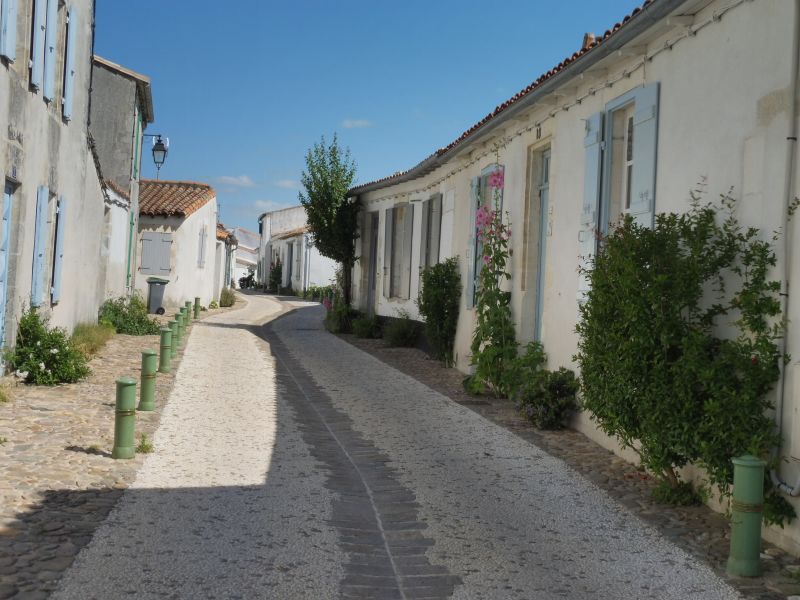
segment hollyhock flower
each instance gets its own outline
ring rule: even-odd
[[[484,255],[482,258],[483,261],[485,265],[488,265],[490,261],[490,259],[488,255]]]
[[[493,172],[490,176],[489,181],[490,186],[496,189],[503,189],[504,185],[504,172],[499,169]]]
[[[329,310],[333,307],[332,306],[330,299],[326,297],[326,298],[323,299],[322,303],[324,307],[328,310]]]

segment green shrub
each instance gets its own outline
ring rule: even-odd
[[[398,347],[412,347],[416,346],[418,340],[420,329],[420,323],[411,319],[409,314],[403,310],[399,310],[397,318],[391,320],[383,327],[383,336],[389,346]]]
[[[268,287],[268,291],[278,294],[282,279],[282,266],[280,260],[278,260],[272,264],[269,273]]]
[[[731,458],[748,453],[767,458],[781,439],[768,412],[774,407],[768,395],[778,377],[780,362],[786,360],[777,343],[784,332],[780,299],[780,282],[769,279],[777,260],[772,246],[756,228],[743,228],[735,218],[735,203],[728,193],[719,205],[701,204],[702,191],[692,192],[691,210],[683,214],[657,214],[653,228],[640,226],[628,216],[603,239],[590,269],[584,271],[592,285],[580,309],[578,363],[581,367],[583,404],[605,433],[617,437],[623,445],[638,452],[645,467],[676,490],[682,485],[677,470],[690,463],[704,467],[710,482],[726,495],[733,478]],[[784,498],[773,497],[765,520],[795,516]],[[768,499],[774,496],[768,474],[765,481]],[[721,336],[719,326],[732,328]]]
[[[360,313],[344,304],[340,297],[336,296],[332,305],[327,312],[324,324],[326,329],[332,333],[350,333],[352,330],[352,324],[353,320],[359,317]]]
[[[103,322],[98,324],[86,323],[78,324],[75,328],[72,335],[72,342],[73,346],[84,354],[88,360],[98,353],[115,334],[115,329],[109,322]]]
[[[219,308],[219,306],[217,302],[213,300],[209,303],[208,309],[215,309]]]
[[[355,336],[361,338],[381,338],[381,332],[380,323],[376,316],[370,317],[358,317],[353,319],[352,324],[352,331]]]
[[[521,413],[540,429],[563,429],[569,416],[577,407],[576,395],[579,388],[579,384],[573,372],[562,367],[556,371],[540,370],[532,377],[524,381],[516,390],[514,398]]]
[[[149,315],[146,304],[137,293],[129,297],[121,297],[105,301],[99,311],[99,322],[113,326],[117,333],[128,335],[159,335],[160,327],[157,321]]]
[[[453,364],[453,350],[459,313],[459,306],[462,289],[457,258],[450,258],[442,262],[425,269],[422,275],[422,286],[417,301],[420,313],[424,320],[426,337],[432,349],[434,357],[449,365]]]
[[[221,291],[219,303],[220,307],[230,307],[234,305],[236,300],[235,293],[231,289],[226,287]]]
[[[547,361],[547,357],[542,344],[538,342],[531,342],[526,345],[524,353],[512,360],[505,370],[505,376],[504,387],[509,390],[509,397],[512,397],[525,382],[543,369]]]
[[[5,357],[9,367],[23,382],[41,385],[53,385],[61,383],[74,383],[88,376],[90,371],[83,353],[75,347],[64,329],[60,328],[50,328],[46,319],[41,317],[34,307],[24,312],[19,322],[16,345],[13,349],[6,352]]]

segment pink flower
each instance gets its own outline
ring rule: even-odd
[[[512,234],[512,231],[510,227],[507,230],[507,236],[510,238]]]
[[[482,258],[483,261],[485,265],[488,265],[490,261],[490,259],[488,255],[484,255]]]
[[[498,169],[493,171],[489,179],[489,185],[494,188],[499,189],[503,189],[504,185],[504,173],[502,169]]]
[[[491,211],[484,206],[480,206],[476,214],[476,226],[480,229],[484,229],[492,220]]]
[[[332,304],[329,298],[325,297],[322,302],[323,306],[328,310],[330,310],[332,308]]]

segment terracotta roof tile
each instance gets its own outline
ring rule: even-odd
[[[287,239],[301,235],[308,232],[308,225],[301,227],[286,231],[275,235],[273,239],[278,240],[282,240]]]
[[[218,222],[216,226],[216,239],[223,241],[228,239],[232,234],[232,232],[228,231],[222,223]]]
[[[109,188],[116,194],[126,200],[130,200],[130,195],[129,190],[125,190],[115,182],[110,179],[105,179],[104,184]]]
[[[212,187],[206,184],[193,182],[150,180],[140,180],[140,214],[151,216],[178,216],[187,217],[216,197],[216,193]]]
[[[461,134],[461,135],[448,145],[437,150],[414,167],[404,171],[399,171],[389,176],[355,186],[349,192],[358,194],[359,189],[364,187],[382,183],[388,183],[413,171],[429,160],[442,155],[448,152],[471,136],[479,129],[510,107],[536,89],[549,79],[556,75],[569,65],[599,46],[637,16],[646,8],[659,0],[645,0],[641,7],[636,8],[602,35],[597,37],[594,42],[574,53],[540,76],[530,84],[509,99],[497,106],[494,110]]]

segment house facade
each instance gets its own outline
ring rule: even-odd
[[[20,312],[32,305],[51,318],[51,323],[71,330],[78,322],[95,322],[105,287],[105,267],[98,258],[101,254],[101,235],[104,225],[103,192],[88,127],[92,68],[93,23],[93,0],[42,0],[35,2],[3,2],[0,12],[0,131],[4,132],[0,147],[0,164],[5,176],[0,229],[0,336],[4,345],[13,345]]]
[[[262,214],[259,218],[259,229],[261,236],[259,255],[259,283],[266,285],[269,280],[270,266],[279,261],[282,267],[282,276],[281,287],[290,288],[299,293],[308,289],[312,286],[327,286],[335,276],[336,262],[321,255],[313,243],[312,235],[308,232],[305,209],[301,206],[289,208]]]
[[[148,278],[156,277],[168,280],[164,296],[164,305],[169,311],[177,308],[187,301],[199,296],[202,304],[206,306],[213,300],[218,300],[219,274],[217,267],[217,202],[215,190],[209,185],[195,182],[140,180],[140,209],[138,231],[137,274],[135,282],[135,289],[146,298],[148,293]]]
[[[235,262],[233,272],[233,279],[237,288],[239,285],[239,280],[251,273],[255,273],[258,265],[259,259],[260,235],[242,227],[237,227],[232,231],[237,241],[237,246],[235,254]]]
[[[106,189],[104,215],[105,219],[102,251],[107,267],[105,283],[107,297],[117,297],[131,292],[135,286],[136,241],[139,209],[139,183],[144,130],[154,119],[151,85],[148,77],[95,55],[93,61],[91,116],[90,128],[97,152],[104,185]]]
[[[519,342],[542,341],[552,368],[576,366],[578,307],[589,285],[577,270],[596,250],[597,235],[625,213],[649,226],[658,212],[684,212],[691,206],[689,194],[702,180],[710,201],[733,187],[740,223],[759,228],[767,237],[774,231],[787,232],[778,248],[776,279],[789,280],[800,276],[790,240],[798,238],[798,221],[788,219],[788,204],[800,194],[797,182],[797,63],[800,16],[797,3],[780,1],[653,0],[601,36],[586,35],[580,49],[503,104],[455,140],[409,170],[350,190],[363,206],[359,260],[354,270],[354,297],[362,311],[394,317],[401,309],[416,317],[421,268],[448,257],[458,257],[463,287],[455,350],[459,370],[470,372],[470,343],[475,324],[475,284],[481,261],[474,220],[478,206],[491,202],[490,174],[502,171],[505,182],[499,199],[512,227],[509,289]],[[787,350],[793,357],[775,394],[783,440],[781,477],[794,487],[800,478],[800,365],[800,296],[789,294]],[[635,457],[603,434],[585,414],[578,415],[572,425],[592,439],[633,461]],[[783,530],[771,528],[764,535],[781,546],[800,553],[800,525],[797,521]]]
[[[214,292],[214,300],[219,301],[222,289],[226,287],[233,287],[233,275],[234,271],[235,257],[237,250],[237,240],[232,231],[226,229],[222,223],[218,222],[216,228]]]

